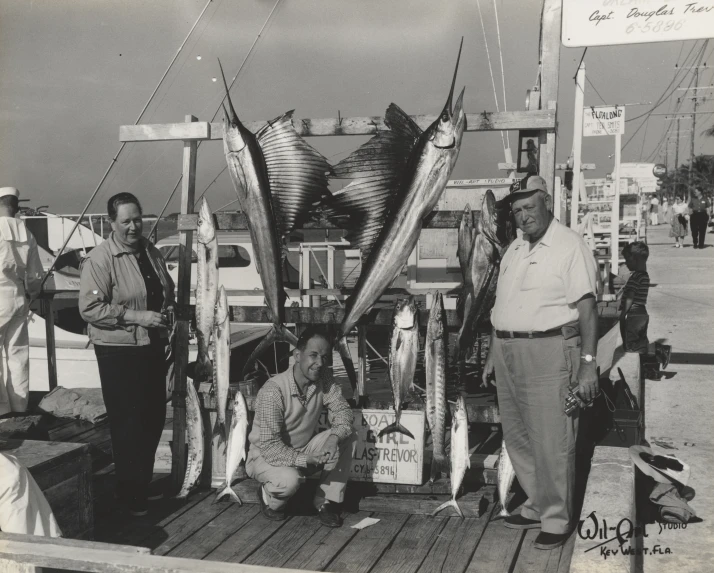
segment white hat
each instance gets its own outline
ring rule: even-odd
[[[631,446],[629,449],[630,455],[634,463],[644,474],[649,476],[659,483],[666,483],[677,482],[683,485],[687,485],[690,473],[690,466],[672,455],[660,454],[655,454],[650,448],[642,446]]]
[[[18,198],[19,200],[19,191],[17,188],[13,187],[0,187],[0,197],[9,196],[14,196]]]

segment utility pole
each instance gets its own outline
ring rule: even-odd
[[[695,145],[696,116],[698,100],[695,93],[693,100],[693,108],[692,125],[690,149],[690,163],[688,173],[687,203],[691,200],[691,196],[692,174],[694,165]],[[699,76],[698,71],[699,67],[696,67],[694,71],[695,75],[695,91],[699,88],[698,84]]]
[[[581,168],[582,133],[583,127],[584,96],[585,76],[585,65],[583,60],[578,69],[576,76],[575,102],[574,109],[573,152],[573,174],[571,198],[571,207],[570,228],[577,229],[578,221],[580,186],[580,182],[582,177]]]

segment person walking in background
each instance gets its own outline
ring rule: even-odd
[[[103,396],[109,420],[113,454],[117,479],[116,498],[127,506],[131,515],[140,516],[148,513],[148,500],[163,497],[160,488],[150,489],[155,454],[161,437],[166,415],[166,372],[165,351],[168,340],[168,310],[174,303],[174,284],[168,273],[164,259],[156,247],[142,236],[142,210],[138,199],[130,193],[119,193],[109,199],[107,208],[113,232],[82,261],[78,310],[88,324],[88,333],[96,354]]]
[[[661,220],[663,224],[669,221],[671,206],[669,205],[668,198],[664,197],[661,204]]]
[[[29,305],[28,297],[34,298],[39,294],[43,274],[43,270],[35,239],[22,220],[15,218],[19,208],[19,190],[13,187],[1,187],[0,192],[0,348],[5,364],[0,364],[0,416],[12,412],[26,412],[29,395],[29,343],[27,325]],[[3,378],[3,370],[7,374]]]
[[[670,210],[670,218],[669,220],[671,225],[670,236],[675,239],[675,248],[681,248],[687,233],[687,223],[688,209],[687,205],[683,202],[681,197],[677,196]]]
[[[656,195],[651,198],[650,204],[650,223],[654,226],[659,224],[658,218],[659,206],[659,200]]]
[[[703,195],[701,187],[695,187],[692,197],[688,205],[690,216],[690,223],[693,242],[693,248],[700,249],[704,248],[704,240],[711,210],[711,202]]]

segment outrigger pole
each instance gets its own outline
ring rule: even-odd
[[[107,169],[75,223],[60,249],[56,255],[50,267],[43,277],[40,287],[40,293],[51,273],[54,269],[57,262],[89,208],[125,147],[128,142],[123,142],[111,161]],[[188,40],[211,3],[213,0],[208,1],[201,12],[174,56],[136,120],[134,125],[138,125],[166,77]]]

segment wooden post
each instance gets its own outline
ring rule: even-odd
[[[180,231],[179,244],[179,260],[177,290],[177,296],[175,366],[176,377],[172,402],[174,415],[173,419],[172,486],[176,491],[181,488],[186,468],[185,454],[186,450],[186,401],[190,296],[193,236],[193,231]],[[197,140],[184,140],[183,174],[180,213],[185,214],[193,213],[197,154]],[[186,122],[196,122],[197,118],[191,115],[186,115]]]
[[[301,273],[300,271],[301,281],[300,288],[306,291],[310,288],[310,255],[311,251],[310,247],[302,246],[300,251],[300,255]],[[311,297],[306,294],[301,297],[301,306],[306,307],[311,306]]]
[[[578,222],[580,182],[584,179],[581,170],[582,129],[583,125],[584,96],[585,80],[585,65],[582,61],[576,75],[576,87],[574,111],[573,146],[573,171],[571,209],[570,225],[571,229],[577,229]]]
[[[562,0],[544,0],[541,27],[541,51],[540,55],[541,71],[540,109],[555,110],[557,124],[557,113],[556,102],[558,98],[559,74],[559,63],[561,38]],[[554,129],[542,132],[541,138],[539,174],[543,177],[552,191],[554,183],[556,154],[556,133]]]
[[[47,298],[42,301],[45,315],[46,339],[46,345],[49,389],[51,393],[57,386],[57,376],[56,349],[54,325],[53,302],[53,295],[49,294]]]

